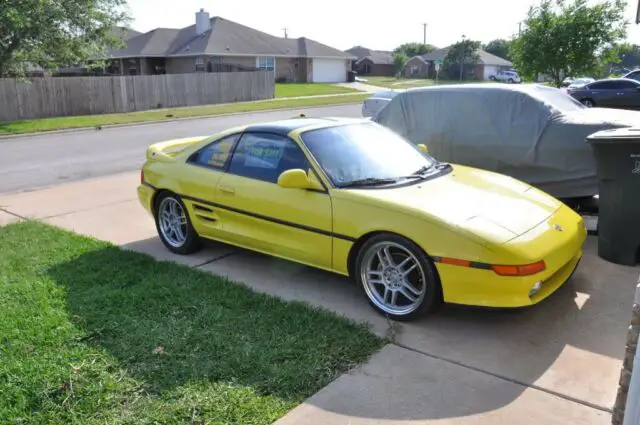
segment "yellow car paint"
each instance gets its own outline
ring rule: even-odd
[[[345,275],[353,274],[352,262],[362,239],[379,232],[390,232],[406,237],[423,249],[434,261],[441,283],[445,302],[496,307],[517,307],[535,304],[547,297],[566,281],[579,262],[587,232],[581,217],[558,200],[526,184],[499,174],[454,164],[452,173],[409,186],[372,190],[334,188],[300,138],[302,132],[323,126],[314,125],[293,130],[289,135],[302,149],[312,166],[311,170],[300,170],[283,177],[280,185],[247,178],[186,163],[188,156],[211,141],[244,129],[239,127],[205,138],[180,139],[153,145],[148,149],[147,160],[142,168],[143,180],[137,190],[140,203],[153,215],[154,196],[161,190],[169,190],[181,196],[195,229],[200,236]],[[544,260],[544,270],[528,276],[501,276],[492,269],[492,265],[528,265]],[[537,294],[529,297],[529,291],[539,281],[542,287]],[[292,188],[305,186],[301,175],[306,171],[309,188]],[[168,155],[164,153],[173,149],[183,149]]]

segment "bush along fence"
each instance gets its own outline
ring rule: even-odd
[[[275,85],[272,72],[266,71],[248,72],[198,73],[133,76],[76,77],[61,77],[39,78],[28,81],[13,79],[0,79],[0,122],[48,117],[87,115],[128,112],[173,107],[178,107],[272,99],[274,95]]]
[[[636,289],[632,313],[631,322],[628,330],[624,360],[619,383],[619,387],[613,410],[612,421],[612,425],[636,425],[640,424],[640,350],[637,349],[640,332],[640,278]]]

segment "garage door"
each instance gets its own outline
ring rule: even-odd
[[[489,80],[489,78],[491,75],[495,75],[498,71],[498,66],[494,66],[486,65],[484,67],[484,78],[485,80]]]
[[[346,82],[347,76],[346,60],[342,59],[313,59],[312,70],[313,82],[335,83],[342,82]]]

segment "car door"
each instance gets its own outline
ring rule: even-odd
[[[201,235],[215,238],[219,237],[220,222],[217,214],[217,210],[214,206],[216,201],[216,188],[219,180],[224,174],[225,169],[229,162],[231,152],[242,133],[234,133],[215,140],[190,155],[186,162],[187,166],[179,177],[179,191],[183,194],[189,194],[182,197],[188,211],[195,229]]]
[[[640,83],[633,80],[619,80],[617,83],[618,88],[616,91],[616,97],[614,100],[614,107],[622,109],[640,109]]]
[[[606,81],[599,81],[586,86],[586,92],[581,96],[593,99],[597,107],[605,107],[616,108],[618,88],[616,80],[608,80]]]
[[[331,269],[332,265],[332,209],[330,196],[327,191],[283,188],[276,183],[281,172],[291,169],[311,170],[310,164],[300,146],[287,136],[265,132],[244,132],[232,154],[227,171],[218,182],[216,196],[224,238],[234,244],[322,268]]]

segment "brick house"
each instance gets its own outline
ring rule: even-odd
[[[307,38],[283,38],[274,36],[216,16],[211,18],[202,8],[195,16],[195,24],[182,29],[158,28],[125,40],[126,47],[122,49],[110,49],[110,64],[108,71],[113,74],[132,75],[142,75],[202,72],[239,72],[259,69],[273,71],[275,79],[296,82],[347,82],[347,73],[356,57],[350,54]]]
[[[357,57],[353,68],[361,75],[380,76],[395,76],[395,67],[393,57],[393,52],[389,51],[375,50],[370,49],[360,46],[355,46],[352,48],[345,51]]]
[[[434,62],[439,59],[443,61],[449,52],[450,46],[422,55],[413,57],[408,60],[403,69],[403,76],[411,78],[435,78],[435,67]],[[478,59],[473,69],[466,69],[466,76],[478,80],[489,80],[490,76],[496,74],[498,71],[511,69],[513,66],[512,62],[499,57],[480,49],[476,51]]]

